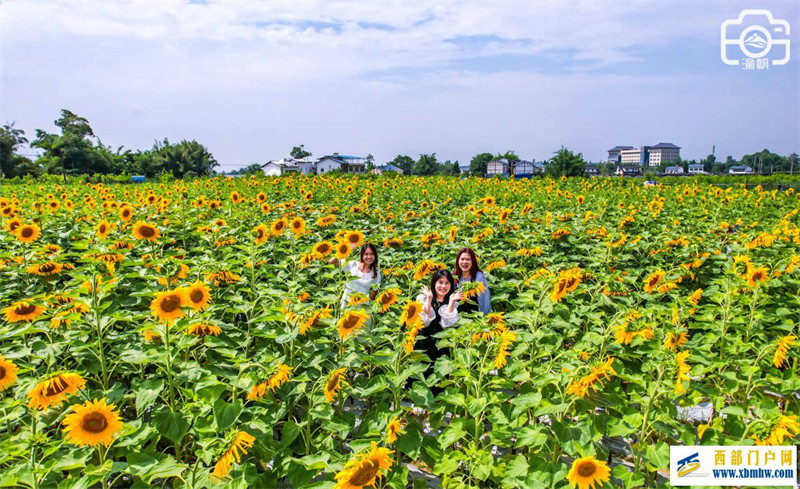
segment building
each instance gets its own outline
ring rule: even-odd
[[[751,167],[747,166],[731,166],[728,173],[732,175],[744,175],[753,174],[753,171]]]
[[[459,165],[460,173],[460,174],[465,175],[470,173],[470,165]]]
[[[319,158],[316,162],[316,174],[323,174],[332,171],[340,171],[343,173],[366,173],[366,158],[362,157],[340,155],[336,153]]]
[[[618,165],[615,170],[615,174],[619,176],[642,176],[642,171],[641,166],[637,165]]]
[[[289,173],[297,173],[300,169],[293,159],[282,158],[278,160],[272,160],[261,166],[261,168],[264,174],[270,176],[277,176]]]
[[[703,174],[707,174],[704,170],[704,165],[702,164],[690,164],[688,167],[688,174],[691,175]]]
[[[632,150],[635,148],[632,146],[616,146],[608,151],[608,155],[607,162],[612,163],[621,163],[620,156],[621,151],[626,150]]]
[[[585,170],[585,175],[590,177],[594,176],[598,176],[600,174],[598,168],[596,164],[591,164],[591,163],[586,165]]]
[[[372,173],[380,175],[384,173],[391,173],[393,172],[399,174],[403,174],[403,170],[396,166],[389,163],[378,167],[373,168]]]
[[[626,149],[619,152],[619,163],[623,165],[638,165],[642,164],[642,150],[638,149]]]
[[[543,174],[545,170],[545,165],[539,162],[522,160],[516,163],[513,168],[513,173],[515,178],[529,178],[538,174]]]
[[[643,146],[637,149],[631,146],[616,146],[608,151],[608,162],[625,165],[659,166],[663,163],[671,163],[679,161],[680,157],[680,148],[672,143],[667,143],[661,142],[653,146]]]
[[[643,158],[642,160],[644,165],[651,166],[658,166],[664,163],[668,163],[677,162],[680,158],[680,148],[672,143],[667,143],[661,142],[654,146],[646,146],[642,148]]]
[[[301,174],[307,175],[308,174],[316,174],[316,165],[314,161],[306,158],[296,159],[292,160],[298,167]]]
[[[682,175],[684,174],[684,170],[682,166],[670,166],[665,169],[665,175]]]
[[[502,158],[492,161],[487,164],[487,171],[486,173],[487,177],[491,177],[497,175],[508,177],[512,166],[508,159],[504,158]]]

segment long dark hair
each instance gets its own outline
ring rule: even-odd
[[[444,304],[449,302],[450,296],[454,291],[455,287],[454,279],[452,275],[448,270],[444,269],[440,269],[433,273],[431,278],[430,289],[433,294],[433,301],[440,304]],[[448,280],[450,284],[450,288],[449,292],[445,295],[444,300],[440,302],[438,300],[438,294],[435,288],[436,284],[442,276]]]
[[[368,249],[372,251],[375,257],[375,261],[369,266],[373,273],[373,278],[377,278],[377,273],[379,269],[379,262],[378,253],[376,248],[373,244],[369,243],[365,243],[361,248],[360,253],[360,262],[363,263],[363,258],[365,253]]]
[[[476,281],[477,273],[481,271],[478,265],[478,261],[474,251],[470,248],[465,247],[460,250],[457,254],[455,262],[455,268],[453,274],[456,278],[457,276],[460,281],[461,277],[461,270],[458,262],[462,254],[465,253],[469,254],[472,261],[470,272],[470,276],[472,281]]]

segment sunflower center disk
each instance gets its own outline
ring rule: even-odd
[[[201,302],[203,300],[204,296],[203,292],[199,290],[193,290],[190,295],[190,300],[191,298],[192,302],[197,303]]]
[[[585,462],[578,466],[577,472],[580,476],[585,477],[589,477],[595,474],[596,470],[596,465],[592,462]]]
[[[81,424],[83,429],[92,433],[99,433],[103,431],[108,427],[108,423],[106,418],[103,414],[99,413],[91,413],[83,417]]]
[[[362,486],[371,482],[375,476],[379,468],[377,462],[371,460],[364,463],[350,478],[349,483],[356,486]]]
[[[4,379],[6,376],[6,371],[5,367],[1,366],[0,367],[0,380]]]
[[[35,310],[35,306],[31,305],[22,305],[15,308],[15,312],[19,315],[27,315],[33,313]]]
[[[180,297],[174,296],[167,296],[162,303],[161,308],[164,312],[169,313],[174,311],[178,309],[180,305]]]
[[[140,234],[145,237],[151,237],[154,235],[154,231],[152,228],[146,227],[142,227],[140,230]]]
[[[21,231],[21,235],[25,238],[28,238],[32,236],[33,234],[33,230],[32,228],[28,228],[26,227]]]
[[[67,389],[68,385],[66,382],[59,378],[57,378],[52,380],[44,391],[44,395],[48,397],[55,396],[63,392]]]

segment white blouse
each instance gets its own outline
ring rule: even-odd
[[[350,294],[359,293],[369,296],[371,288],[373,284],[380,285],[381,281],[381,273],[379,269],[376,275],[373,279],[373,271],[369,269],[366,273],[362,273],[359,269],[360,261],[355,260],[347,262],[343,267],[343,270],[354,278],[347,282],[342,302],[346,304],[349,298]]]
[[[455,302],[453,312],[449,313],[447,310],[449,306],[448,304],[441,305],[438,310],[440,317],[440,325],[444,328],[450,327],[456,324],[459,320],[458,309],[458,302]],[[427,326],[435,319],[435,315],[428,316],[424,307],[421,314],[423,325]],[[416,301],[425,305],[425,294],[421,294],[417,296]]]

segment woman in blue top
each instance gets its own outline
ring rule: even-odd
[[[463,248],[457,253],[455,270],[453,274],[459,287],[465,282],[470,282],[477,281],[482,282],[485,290],[475,298],[477,305],[471,302],[462,301],[458,308],[462,312],[472,312],[479,311],[484,315],[491,313],[491,307],[489,286],[486,278],[484,274],[480,269],[478,265],[476,256],[473,250],[469,248]]]

